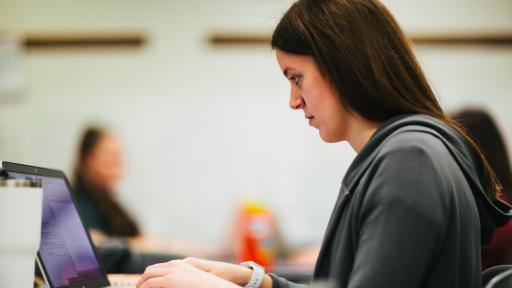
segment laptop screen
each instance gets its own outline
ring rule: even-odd
[[[41,180],[43,189],[43,211],[39,255],[47,280],[52,287],[62,287],[89,286],[85,283],[105,283],[105,275],[99,263],[70,193],[69,186],[62,173],[62,177],[52,177],[10,172],[9,177],[14,178]]]

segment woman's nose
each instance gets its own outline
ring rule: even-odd
[[[300,94],[293,90],[293,87],[290,94],[290,98],[289,103],[290,108],[295,110],[303,108],[305,104],[304,101],[304,100]]]

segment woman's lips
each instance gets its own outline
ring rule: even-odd
[[[304,116],[309,120],[309,124],[311,127],[312,124],[312,120],[313,122],[314,117],[309,115]]]

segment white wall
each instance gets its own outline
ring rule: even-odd
[[[221,245],[228,230],[237,200],[251,196],[265,200],[273,206],[288,237],[295,244],[320,241],[343,175],[355,155],[347,144],[323,144],[315,131],[309,128],[302,114],[288,109],[288,84],[281,75],[270,48],[211,48],[204,39],[209,31],[221,29],[248,29],[258,31],[270,31],[290,2],[282,0],[150,1],[56,1],[0,0],[0,29],[17,32],[132,29],[147,31],[149,44],[141,50],[51,51],[25,53],[27,85],[17,102],[0,102],[0,159],[59,168],[70,172],[78,136],[83,125],[91,121],[105,123],[118,133],[124,144],[126,171],[120,190],[121,198],[149,232],[161,235],[176,235]],[[495,112],[509,138],[512,116],[509,112],[512,87],[512,49],[489,49],[476,47],[454,48],[419,46],[417,51],[445,107],[452,109],[465,104],[481,104]],[[512,30],[512,2],[507,0],[421,1],[387,0],[387,4],[408,32],[496,30]]]

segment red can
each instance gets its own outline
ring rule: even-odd
[[[270,211],[265,205],[259,203],[249,202],[242,205],[240,210],[237,227],[236,256],[238,262],[253,261],[264,267],[268,271],[272,270],[275,262],[277,243],[276,222],[274,217]]]

